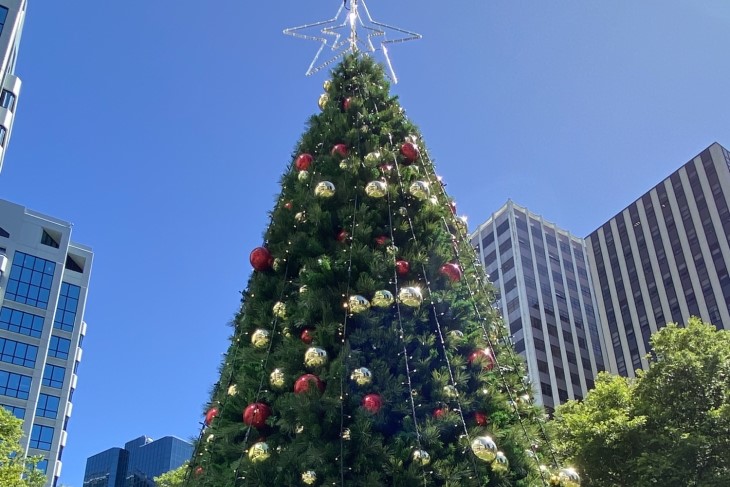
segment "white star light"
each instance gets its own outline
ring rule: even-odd
[[[420,34],[376,21],[372,17],[366,4],[365,0],[344,0],[333,18],[326,20],[285,29],[284,34],[308,40],[319,41],[321,44],[305,75],[310,76],[349,53],[363,52],[369,55],[378,51],[382,52],[393,82],[397,84],[397,78],[390,59],[387,45],[420,39]],[[333,53],[331,58],[318,64],[320,56],[326,47]],[[388,39],[388,32],[395,37]],[[358,34],[363,31],[364,37]],[[365,16],[361,16],[361,9]],[[307,31],[313,32],[308,35]]]

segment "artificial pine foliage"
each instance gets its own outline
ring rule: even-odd
[[[185,485],[208,487],[326,485],[349,486],[542,486],[546,480],[537,473],[537,462],[526,450],[544,445],[538,422],[543,412],[532,405],[523,379],[525,372],[492,305],[494,297],[438,178],[416,127],[406,118],[380,67],[367,57],[349,55],[334,70],[321,103],[323,113],[313,116],[291,159],[263,246],[272,254],[271,268],[253,272],[234,323],[234,332],[206,411],[215,407],[219,413],[202,432]],[[472,450],[472,440],[490,435],[509,463],[497,465],[489,453],[479,458]],[[256,402],[268,405],[272,413],[260,429],[244,423],[243,410]],[[352,298],[360,295],[369,300],[384,289],[396,297],[395,303],[382,302],[360,312]],[[321,394],[314,378],[308,391],[294,393],[295,380],[310,373],[326,384]],[[388,184],[384,196],[368,196],[365,186],[376,179]],[[413,163],[403,156],[400,149],[408,141],[421,151]],[[322,181],[332,182],[336,191],[327,198],[314,191]],[[464,274],[442,275],[439,268],[449,262],[456,263]],[[305,172],[294,163],[301,154],[310,154],[313,160]],[[395,271],[395,260],[406,260],[409,268],[401,275]],[[348,155],[333,150],[335,144],[345,144]],[[408,287],[415,288],[409,298],[401,293]],[[359,368],[366,368],[369,374],[352,375]]]

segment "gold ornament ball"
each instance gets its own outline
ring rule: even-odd
[[[410,185],[409,189],[409,193],[413,196],[421,200],[427,199],[430,195],[430,191],[428,182],[423,181],[415,181]]]
[[[287,326],[285,326],[282,330],[282,334],[287,338],[291,338],[291,329]]]
[[[299,289],[299,293],[302,294],[306,294],[308,292],[308,288],[307,285],[302,285]]]
[[[364,158],[365,163],[371,166],[375,166],[376,165],[381,161],[382,157],[381,153],[378,151],[374,151],[369,153],[368,152]]]
[[[351,440],[351,430],[348,428],[347,428],[343,431],[342,438],[347,441]]]
[[[275,388],[282,388],[285,384],[285,374],[281,369],[277,368],[271,372],[270,377],[270,385]]]
[[[258,329],[251,335],[251,343],[253,344],[254,348],[261,349],[265,348],[269,345],[270,341],[270,334],[269,330],[263,329]]]
[[[367,196],[374,198],[380,198],[384,197],[387,193],[387,185],[385,182],[376,180],[370,182],[366,185],[365,190]]]
[[[438,198],[435,196],[431,196],[428,200],[431,205],[434,206],[438,206],[439,204]]]
[[[295,220],[300,223],[303,223],[307,221],[306,212],[304,211],[300,211],[295,214]]]
[[[215,435],[213,434],[207,435],[206,442],[209,443],[215,440]]]
[[[405,217],[408,215],[408,211],[406,207],[400,207],[398,211],[398,212],[401,216]]]
[[[314,192],[317,197],[324,198],[331,198],[335,193],[335,187],[333,183],[329,181],[320,181],[315,187]]]
[[[372,383],[372,373],[367,367],[361,367],[354,370],[351,375],[351,378],[357,385],[362,386],[368,385]]]
[[[424,450],[419,449],[414,451],[412,455],[413,461],[417,464],[424,466],[429,464],[431,460],[429,454]]]
[[[389,245],[388,247],[387,245],[386,251],[388,255],[393,256],[397,255],[399,251],[398,247],[394,245]]]
[[[304,362],[306,366],[311,367],[319,367],[325,365],[327,362],[327,352],[323,349],[316,347],[310,347],[305,353]]]
[[[237,394],[238,390],[237,391],[237,387],[234,383],[233,385],[229,386],[228,391],[227,390],[228,395],[233,396]]]
[[[321,95],[320,96],[318,100],[318,105],[321,110],[324,110],[326,106],[329,101],[329,94],[325,93]]]
[[[558,475],[561,481],[561,485],[565,487],[580,487],[581,479],[577,472],[572,468],[564,468],[560,470],[559,475]]]
[[[332,84],[331,80],[328,79],[323,82],[323,88],[325,91],[329,91],[330,87],[331,89]]]
[[[274,304],[273,309],[273,315],[279,318],[284,319],[287,317],[287,308],[285,303],[281,302],[278,302]]]
[[[353,167],[353,162],[349,159],[342,159],[344,160],[340,161],[339,166],[340,169],[345,170],[349,169]]]
[[[266,460],[270,457],[270,450],[268,444],[265,442],[257,442],[249,448],[248,455],[249,459],[255,463],[260,462]]]
[[[419,307],[422,303],[423,299],[422,294],[420,288],[416,287],[405,287],[400,289],[398,296],[399,302],[406,306],[413,307]]]
[[[303,182],[308,180],[310,175],[308,171],[305,170],[303,171],[298,172],[298,180]]]
[[[297,434],[301,434],[304,430],[304,426],[301,424],[297,424],[295,427],[295,433]]]
[[[502,474],[506,474],[509,470],[509,463],[507,458],[502,451],[498,451],[496,454],[495,460],[492,462],[491,467],[493,471]]]
[[[361,313],[368,310],[370,306],[370,304],[366,298],[360,295],[354,295],[349,297],[348,302],[348,307],[351,313]]]
[[[443,393],[446,398],[457,398],[459,394],[458,391],[455,386],[451,385],[447,385],[443,387]]]
[[[390,291],[386,290],[378,290],[375,294],[371,301],[372,306],[381,308],[385,308],[391,306],[394,302],[394,296]]]
[[[455,219],[456,225],[459,230],[465,233],[466,233],[468,229],[468,225],[467,218],[464,216],[460,216]]]
[[[471,448],[476,457],[486,462],[491,463],[496,459],[498,450],[495,442],[488,436],[482,436],[474,439],[471,444]]]
[[[455,343],[459,343],[462,342],[465,338],[465,336],[463,332],[459,330],[453,330],[448,333],[449,340]]]
[[[317,475],[315,471],[311,470],[302,473],[301,478],[303,483],[307,485],[314,485],[317,481]]]
[[[284,259],[280,258],[275,258],[272,265],[273,270],[277,272],[281,269],[285,261]]]

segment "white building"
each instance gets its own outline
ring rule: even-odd
[[[14,117],[21,86],[21,80],[14,74],[20,40],[26,12],[27,0],[0,0],[0,130],[0,172],[2,169],[5,152],[11,136]]]

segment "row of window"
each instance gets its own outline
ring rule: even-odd
[[[22,399],[28,399],[31,386],[31,377],[21,374],[0,370],[0,395]],[[44,369],[42,384],[48,387],[62,389],[65,377],[66,368],[51,364],[47,364]]]

